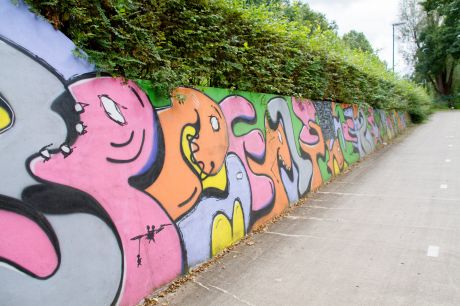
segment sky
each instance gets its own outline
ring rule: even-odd
[[[381,59],[387,62],[390,68],[392,65],[392,23],[398,22],[399,6],[400,0],[303,0],[315,11],[325,14],[328,20],[334,20],[339,27],[338,31],[340,36],[352,30],[363,32],[372,45],[374,50],[378,50],[378,54]],[[395,71],[403,75],[408,69],[401,55],[398,51],[398,42],[395,35]]]

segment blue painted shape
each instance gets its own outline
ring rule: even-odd
[[[75,57],[72,52],[76,47],[72,41],[62,33],[56,30],[45,20],[29,11],[28,6],[21,1],[14,5],[10,0],[0,0],[0,36],[1,36],[25,49],[48,64],[59,74],[66,80],[70,79],[75,76],[94,71],[96,67],[83,59]]]

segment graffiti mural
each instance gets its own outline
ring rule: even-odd
[[[307,193],[315,190],[406,128],[408,116],[404,113],[354,105],[211,88],[176,88],[171,94],[169,105],[159,104],[149,93],[154,90],[148,82],[127,80],[100,75],[86,60],[72,56],[73,43],[43,20],[30,13],[23,3],[15,5],[8,0],[0,0],[0,155],[0,277],[0,305],[133,305],[153,291],[215,255],[278,215]]]

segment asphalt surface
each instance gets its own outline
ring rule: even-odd
[[[254,245],[241,244],[207,270],[182,286],[175,292],[160,299],[160,304],[179,305],[460,305],[460,112],[451,111],[434,114],[428,123],[414,128],[388,146],[366,158],[351,171],[324,187],[284,219],[268,228],[266,232],[253,236]]]

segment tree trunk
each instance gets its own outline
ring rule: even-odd
[[[435,76],[435,79],[431,78],[430,78],[435,88],[435,89],[441,97],[442,101],[447,101],[449,107],[453,107],[454,106],[454,102],[452,98],[452,86],[453,68],[449,69],[444,69],[442,72]]]

